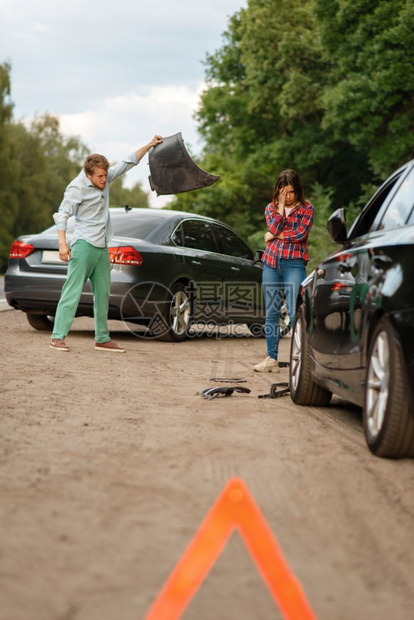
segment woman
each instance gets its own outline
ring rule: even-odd
[[[279,372],[279,366],[277,361],[279,340],[279,318],[285,292],[291,325],[293,326],[296,309],[296,300],[300,285],[306,274],[306,265],[309,259],[307,244],[308,235],[314,220],[314,207],[305,200],[302,184],[298,175],[295,171],[289,169],[280,173],[275,184],[272,202],[265,208],[265,217],[268,230],[265,236],[267,246],[262,259],[264,264],[262,281],[266,313],[265,332],[268,357],[253,368],[258,372]]]

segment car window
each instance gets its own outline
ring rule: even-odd
[[[404,209],[404,213],[398,213],[397,202],[393,208],[393,205],[395,200],[402,189],[404,194],[404,189],[407,178],[411,175],[411,170],[407,175],[407,168],[405,168],[393,182],[387,194],[386,198],[377,213],[370,230],[373,231],[395,228],[404,224],[405,224],[408,214],[406,208]]]
[[[183,237],[182,244],[184,247],[208,251],[217,253],[218,249],[212,232],[211,223],[200,220],[186,220],[181,224]]]
[[[388,203],[393,189],[400,178],[401,174],[400,174],[388,180],[384,185],[380,187],[376,194],[371,199],[367,205],[356,219],[349,232],[349,238],[355,238],[366,234],[372,230],[376,230],[379,224],[379,220],[385,207]]]
[[[111,220],[114,236],[124,236],[142,239],[144,239],[158,227],[158,225],[165,221],[163,217],[155,217],[152,213],[150,218],[143,215],[135,216],[131,219],[131,214],[126,214],[121,216],[111,214]]]
[[[184,245],[183,236],[183,231],[181,223],[175,230],[171,236],[171,239],[174,244],[178,246],[182,246]]]
[[[414,205],[414,169],[412,169],[408,176],[404,179],[390,203],[380,222],[379,228],[382,229],[387,230],[399,227],[405,225]]]
[[[213,231],[218,241],[219,248],[222,253],[225,254],[236,257],[252,259],[252,252],[245,242],[235,233],[231,230],[224,226],[221,226],[217,224],[212,224]]]

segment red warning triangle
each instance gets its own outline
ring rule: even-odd
[[[299,583],[291,572],[283,557],[276,541],[261,512],[257,506],[244,482],[236,478],[229,481],[204,520],[195,536],[174,569],[161,592],[144,620],[175,620],[179,618],[206,577],[222,551],[234,529],[238,530],[244,541],[283,616],[287,620],[315,620]]]

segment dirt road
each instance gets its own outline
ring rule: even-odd
[[[264,342],[251,337],[195,338],[181,345],[139,340],[119,323],[111,323],[112,336],[129,349],[123,356],[94,351],[91,319],[77,319],[68,341],[72,348],[69,355],[48,349],[48,335],[31,329],[22,312],[0,312],[1,359],[0,514],[0,620],[142,620],[219,494],[232,476],[243,479],[268,523],[315,616],[321,620],[405,620],[414,614],[414,524],[413,461],[392,462],[372,457],[365,445],[359,411],[337,401],[327,410],[295,407],[288,396],[275,400],[257,398],[268,391],[276,376],[252,373],[252,365],[265,355]],[[235,533],[181,618],[188,620],[267,620],[281,617],[240,536]],[[252,393],[207,401],[199,395],[213,377],[244,377]],[[289,338],[282,341],[281,360],[288,360]],[[284,369],[279,380],[288,378]]]

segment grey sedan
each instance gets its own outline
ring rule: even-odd
[[[193,323],[209,326],[238,324],[247,324],[254,335],[263,336],[264,314],[261,289],[262,267],[259,257],[235,231],[219,221],[197,215],[169,210],[141,209],[110,209],[114,235],[109,250],[112,265],[109,318],[147,327],[136,334],[168,341],[178,342],[188,338]],[[19,237],[12,246],[5,281],[6,299],[12,307],[24,311],[31,326],[43,330],[51,330],[54,316],[62,287],[66,277],[67,264],[60,261],[58,253],[58,239],[55,226],[38,234]],[[76,316],[93,316],[93,301],[90,283],[86,282]],[[283,312],[281,320],[281,328],[283,336],[289,329],[287,313]],[[68,239],[74,224],[69,219]]]

